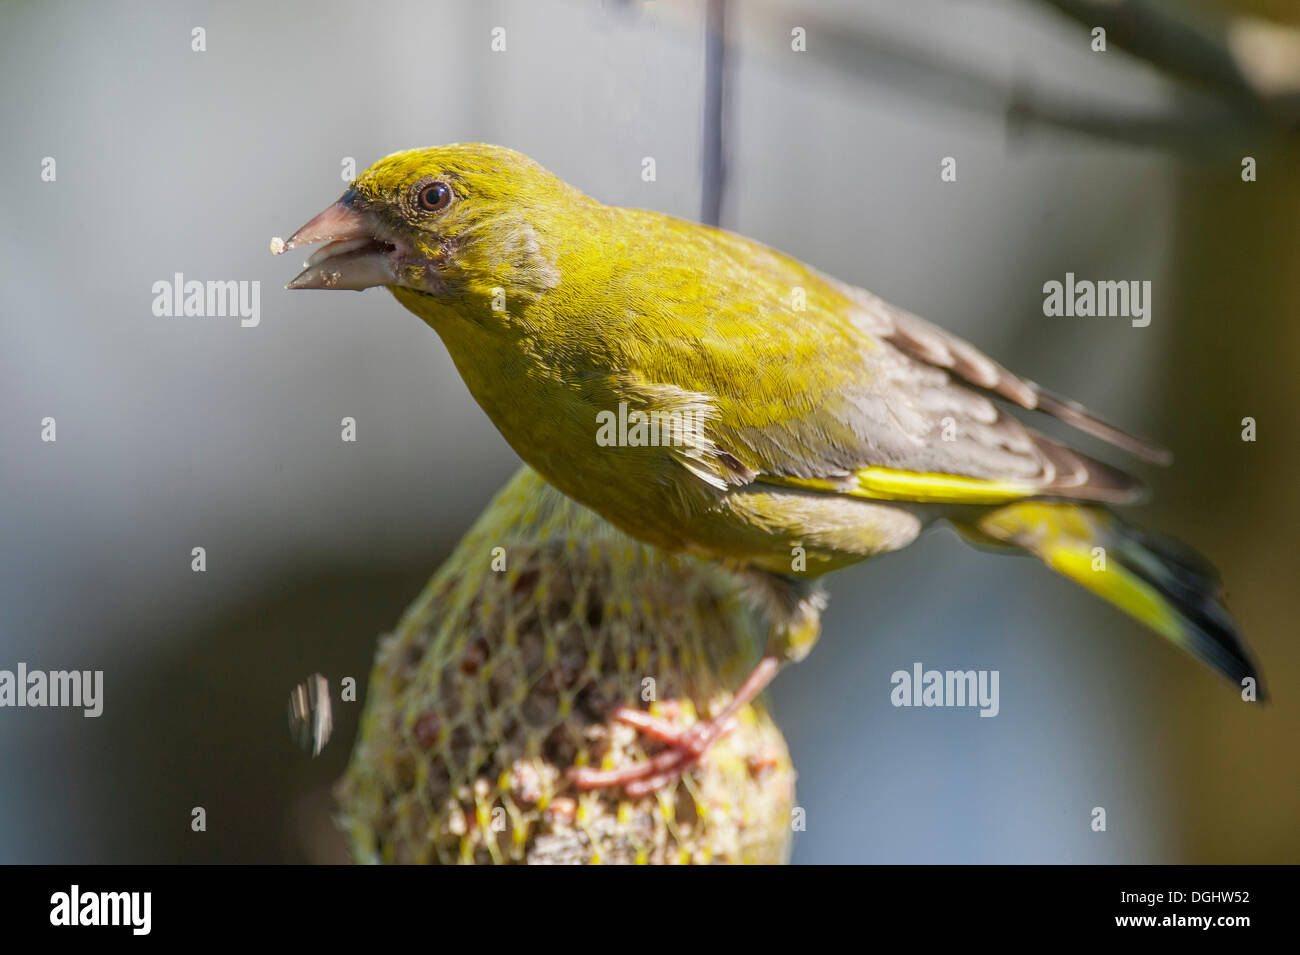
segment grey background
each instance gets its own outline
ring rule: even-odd
[[[698,216],[704,56],[702,5],[685,2],[312,3],[0,3],[0,164],[7,186],[0,254],[0,667],[105,669],[105,716],[93,721],[67,711],[0,710],[0,862],[337,860],[326,789],[345,761],[357,715],[341,711],[338,738],[314,763],[292,746],[283,722],[288,689],[315,670],[364,679],[377,634],[390,624],[518,461],[462,385],[436,335],[386,295],[283,292],[296,263],[266,253],[271,235],[287,235],[341,193],[340,161],[354,156],[358,170],[397,148],[484,139],[520,149],[601,201]],[[1278,534],[1280,514],[1242,503],[1280,489],[1260,462],[1256,484],[1221,485],[1210,499],[1172,472],[1150,474],[1161,502],[1137,519],[1179,534],[1217,559],[1278,699],[1267,711],[1244,713],[1231,688],[1093,598],[1033,563],[973,552],[947,533],[929,534],[905,552],[836,575],[823,644],[771,694],[795,761],[809,828],[796,839],[795,862],[1298,861],[1294,623],[1294,562],[1251,563],[1255,540]],[[804,21],[778,5],[733,5],[725,223],[964,334],[1013,368],[1137,431],[1173,438],[1176,453],[1213,439],[1220,458],[1255,451],[1237,440],[1243,401],[1211,368],[1192,386],[1169,366],[1180,330],[1175,262],[1188,175],[1236,178],[1236,163],[1191,170],[1165,155],[1046,132],[1018,142],[998,114],[956,106],[969,91],[939,80],[921,97],[899,82],[874,82],[829,54],[833,26],[948,54],[1000,81],[1156,108],[1174,97],[1161,78],[1119,54],[1093,55],[1081,31],[1026,2],[810,3],[808,52],[789,51],[789,28]],[[1043,318],[1041,283],[1065,274],[1154,281],[1154,323]],[[912,665],[1001,671],[1001,714],[892,708],[888,674]],[[155,318],[151,285],[180,271],[188,278],[261,281],[261,326],[242,329],[237,318]],[[1224,413],[1182,429],[1169,425],[1193,390]],[[1268,360],[1280,342],[1252,333],[1239,364]],[[209,809],[209,832],[188,831],[193,805]],[[958,182],[939,182],[942,156],[958,158]],[[357,444],[339,442],[343,415],[358,419]],[[1109,831],[1089,831],[1091,807],[1107,807]],[[489,52],[491,27],[507,28],[507,52]],[[57,418],[58,443],[38,440],[45,415]],[[194,545],[207,547],[207,573],[189,571]],[[641,157],[656,157],[658,181],[640,180]],[[1296,440],[1280,422],[1261,431],[1273,442]],[[57,159],[57,182],[40,181],[43,156]],[[194,26],[207,29],[207,52],[190,51]]]

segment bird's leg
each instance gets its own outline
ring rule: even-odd
[[[613,714],[614,718],[634,727],[646,735],[668,744],[670,748],[647,760],[617,769],[603,770],[582,767],[571,770],[570,775],[579,789],[589,789],[622,786],[629,797],[637,798],[671,781],[695,764],[709,747],[734,725],[734,717],[739,710],[753,701],[774,678],[783,661],[772,655],[764,656],[723,710],[714,717],[700,721],[684,729],[678,729],[663,721],[642,712],[621,707]]]
[[[683,728],[675,724],[669,719],[655,716],[643,710],[621,705],[611,710],[610,719],[636,729],[640,735],[671,745],[678,743],[683,732]]]
[[[682,729],[642,711],[620,706],[611,715],[614,720],[636,728],[641,734],[666,744],[670,749],[639,763],[606,771],[583,766],[568,773],[580,790],[621,786],[630,798],[636,798],[671,782],[695,764],[712,744],[729,730],[739,709],[752,702],[771,681],[784,663],[804,658],[820,634],[820,613],[826,602],[826,594],[815,582],[761,571],[746,571],[745,575],[751,598],[763,609],[771,622],[766,653],[720,714]]]

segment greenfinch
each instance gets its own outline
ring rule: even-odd
[[[926,525],[946,520],[976,544],[1033,555],[1256,693],[1258,677],[1209,564],[1186,548],[1123,523],[1107,506],[1136,502],[1145,492],[1140,480],[1039,433],[993,400],[1051,416],[1149,462],[1166,463],[1167,453],[1007,370],[965,341],[917,317],[751,239],[650,211],[608,206],[581,193],[521,153],[487,144],[456,144],[394,153],[366,169],[337,201],[274,250],[323,243],[288,288],[359,290],[382,285],[440,335],[468,389],[517,453],[552,485],[644,543],[725,563],[747,575],[771,623],[766,653],[725,710],[672,740],[672,747],[641,766],[581,771],[580,785],[608,786],[662,779],[689,766],[786,662],[804,657],[817,638],[826,595],[816,581],[824,573],[909,545]],[[618,717],[652,733],[643,715],[622,711]]]

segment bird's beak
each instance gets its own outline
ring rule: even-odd
[[[307,223],[284,242],[273,240],[272,249],[275,254],[320,242],[327,243],[310,255],[304,268],[285,288],[293,289],[361,290],[372,287],[395,284],[397,261],[401,251],[400,243],[388,237],[376,217],[356,206],[351,191]]]

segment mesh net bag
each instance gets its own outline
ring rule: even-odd
[[[756,660],[756,624],[739,579],[719,566],[643,546],[556,491],[526,467],[499,493],[379,648],[353,758],[339,786],[340,818],[357,861],[403,863],[777,863],[788,857],[795,778],[784,739],[760,703],[741,710],[734,726],[685,776],[646,796],[631,800],[618,789],[579,791],[565,774],[573,766],[615,767],[650,756],[664,747],[609,719],[610,708],[623,702],[684,726],[722,707]]]

